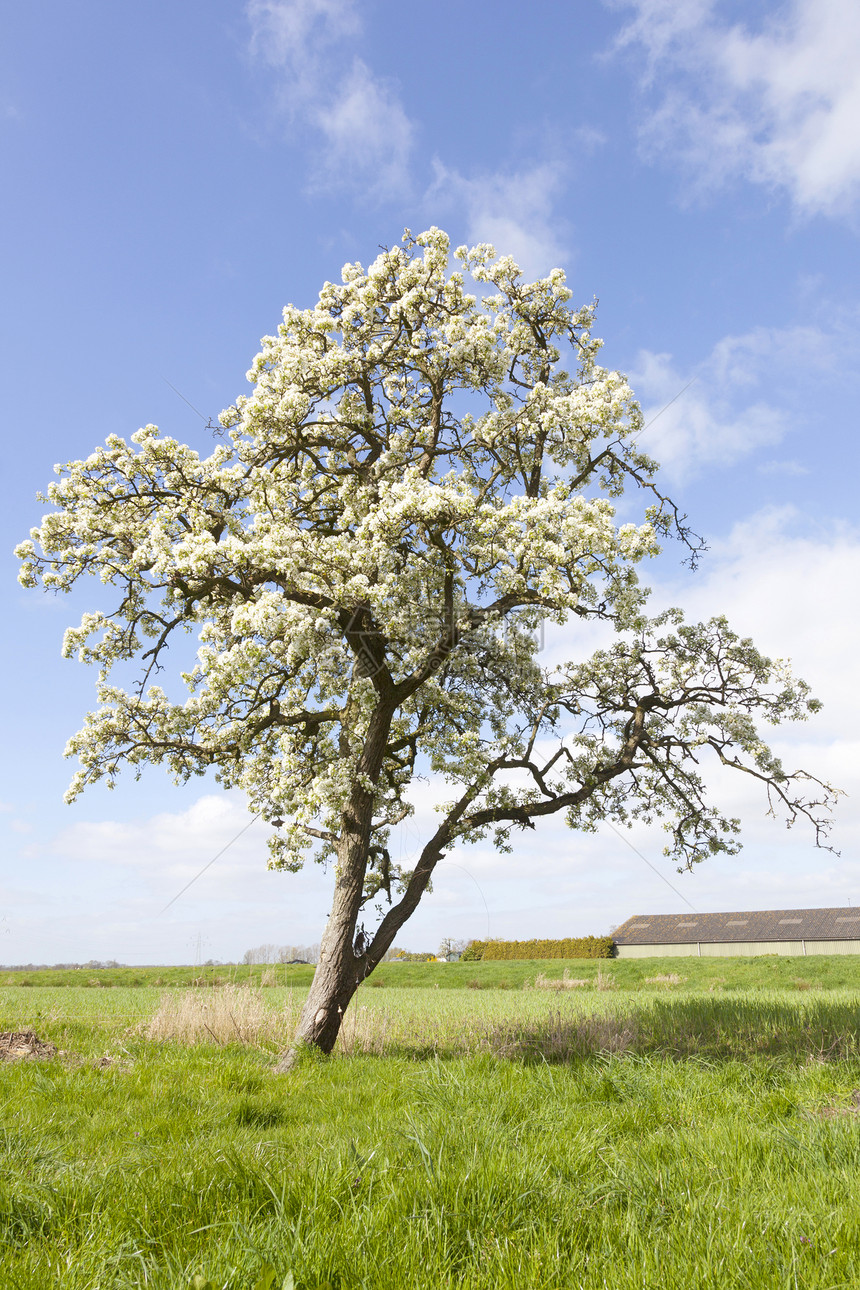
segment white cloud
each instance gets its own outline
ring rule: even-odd
[[[609,0],[613,7],[635,9],[636,17],[623,29],[617,44],[645,51],[648,61],[642,84],[653,105],[643,127],[645,140],[656,149],[681,155],[701,184],[715,184],[737,175],[773,188],[786,190],[800,212],[839,215],[854,207],[860,194],[860,72],[860,8],[851,0],[793,0],[773,8],[758,29],[728,20],[718,0]]]
[[[297,132],[313,132],[317,141],[309,161],[310,187],[321,189],[346,188],[376,200],[406,195],[414,188],[410,163],[417,129],[403,106],[396,79],[379,75],[357,52],[362,32],[361,14],[355,0],[248,0],[247,13],[251,28],[251,53],[279,74],[278,106]],[[436,160],[433,165],[434,177],[422,200],[430,223],[440,223],[449,215],[465,219],[467,241],[492,241],[502,253],[514,255],[530,278],[565,262],[564,224],[554,216],[553,207],[564,180],[564,164],[548,162],[464,175]],[[581,126],[570,140],[581,153],[592,152],[604,143],[604,136],[593,127]]]
[[[312,862],[299,874],[271,872],[267,867],[266,827],[259,821],[237,836],[252,819],[238,795],[206,794],[187,806],[187,796],[177,792],[178,808],[128,822],[119,820],[79,821],[33,847],[26,868],[28,890],[4,890],[4,912],[8,913],[13,942],[3,953],[13,962],[83,961],[94,957],[148,963],[190,961],[188,938],[202,934],[210,947],[204,956],[237,959],[249,946],[265,942],[301,944],[318,941],[329,908],[331,874]]]
[[[280,103],[290,120],[302,130],[308,127],[317,132],[322,145],[316,148],[311,180],[315,186],[327,188],[348,187],[377,200],[403,191],[409,184],[408,164],[413,140],[413,126],[399,100],[395,83],[377,77],[352,50],[361,31],[361,20],[353,0],[251,0],[246,9],[251,27],[251,52],[281,73]]]
[[[674,481],[687,479],[714,465],[729,466],[807,426],[811,392],[824,380],[831,389],[836,375],[842,387],[856,369],[857,323],[840,320],[828,330],[810,325],[779,329],[759,327],[741,335],[722,337],[705,359],[687,370],[677,367],[671,354],[640,350],[628,375],[642,404],[647,427],[640,441]],[[804,474],[804,467],[795,462],[771,460],[760,467],[769,473]]]
[[[824,713],[799,729],[803,741],[855,741],[860,724],[860,691],[857,686],[857,641],[860,636],[860,531],[842,524],[813,525],[793,508],[766,509],[734,527],[727,538],[712,545],[698,574],[661,590],[662,599],[680,599],[690,614],[699,617],[725,612],[736,631],[751,635],[761,649],[772,655],[792,658],[798,673],[806,678],[825,705]]]
[[[636,369],[631,375],[634,387],[646,401],[644,405],[646,428],[638,441],[662,466],[666,475],[676,480],[688,478],[714,464],[729,465],[762,446],[777,443],[784,433],[784,420],[777,410],[761,401],[734,412],[731,399],[712,382],[707,364],[703,365],[694,384],[685,390],[691,379],[673,366],[671,355],[641,351],[637,358]]]
[[[374,77],[366,65],[356,58],[337,95],[330,105],[316,105],[313,118],[322,131],[328,145],[317,173],[318,181],[328,187],[346,182],[367,186],[368,176],[373,176],[370,186],[377,196],[395,193],[408,186],[408,160],[412,145],[413,127],[397,97],[396,88]]]
[[[860,530],[840,523],[814,523],[792,508],[767,509],[736,525],[726,539],[713,545],[697,575],[655,588],[659,603],[681,603],[692,620],[724,612],[735,630],[751,637],[760,650],[772,657],[790,658],[795,673],[807,681],[824,708],[807,722],[765,733],[789,770],[801,767],[847,792],[836,810],[833,843],[846,859],[839,863],[812,850],[810,832],[800,824],[788,834],[765,819],[759,794],[727,773],[721,785],[721,800],[743,819],[747,853],[761,870],[762,889],[783,890],[786,904],[845,903],[845,887],[856,896],[860,865],[849,870],[848,861],[860,851],[860,694],[856,682],[860,608],[856,591],[860,583]],[[735,875],[741,874],[741,858],[730,866]]]
[[[227,795],[210,794],[202,797],[182,811],[161,813],[147,819],[128,822],[109,820],[98,822],[77,822],[63,829],[54,846],[70,861],[107,862],[151,873],[161,882],[166,875],[181,877],[197,871],[249,823],[251,818],[240,803]],[[222,868],[239,863],[237,858],[253,850],[259,854],[262,850],[260,839],[264,834],[262,825],[253,825],[253,837],[250,830],[234,843]]]
[[[791,659],[795,673],[805,679],[825,707],[807,722],[763,730],[789,771],[801,767],[847,792],[837,808],[832,840],[843,859],[815,849],[811,827],[800,823],[790,832],[768,816],[761,786],[739,775],[702,764],[715,801],[742,820],[744,849],[738,857],[717,857],[698,867],[693,874],[676,875],[661,853],[665,840],[659,827],[638,827],[621,839],[604,829],[594,838],[569,833],[559,821],[545,821],[536,834],[518,840],[515,857],[505,857],[491,884],[492,856],[476,857],[476,871],[483,884],[483,873],[494,893],[498,934],[518,935],[517,926],[544,926],[561,935],[565,921],[585,931],[587,918],[597,931],[637,911],[668,912],[683,905],[624,843],[631,842],[699,909],[765,908],[841,904],[860,896],[860,803],[860,691],[856,685],[857,641],[860,636],[860,530],[842,524],[818,523],[790,508],[765,510],[736,525],[724,539],[713,544],[696,573],[654,583],[653,610],[679,603],[692,622],[724,613],[735,630],[750,637],[766,655]],[[582,657],[604,643],[575,623],[554,632],[548,648],[550,663],[563,655]],[[511,896],[507,915],[497,914],[505,893],[514,892],[514,860],[527,880],[521,882],[522,911]]]
[[[320,59],[326,47],[358,34],[362,26],[353,0],[249,0],[247,11],[252,31],[252,51],[274,66],[287,67],[295,79],[310,80],[319,70]]]
[[[544,163],[518,170],[485,173],[467,177],[435,160],[434,165],[435,178],[424,199],[436,208],[455,205],[465,211],[469,243],[492,242],[501,254],[510,254],[519,263],[527,277],[536,277],[564,264],[569,253],[560,237],[559,220],[553,215],[553,206],[564,176],[562,167],[558,164]]]
[[[781,475],[788,477],[801,477],[809,474],[809,469],[793,459],[778,460],[774,459],[761,464],[758,468],[761,474],[774,476]]]

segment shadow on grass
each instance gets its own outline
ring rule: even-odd
[[[527,1061],[566,1062],[601,1055],[635,1054],[734,1060],[765,1056],[825,1060],[860,1056],[860,1010],[853,1004],[816,999],[795,1003],[724,998],[704,999],[674,998],[589,1016],[567,1015],[561,1009],[545,1019],[499,1024],[487,1030],[484,1047],[499,1057]]]

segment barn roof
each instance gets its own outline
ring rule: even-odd
[[[817,940],[847,940],[860,939],[860,908],[847,907],[670,915],[644,915],[631,917],[611,934],[618,945],[639,945],[706,942],[740,943],[745,942]]]

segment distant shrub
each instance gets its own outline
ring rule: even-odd
[[[611,937],[585,937],[553,940],[504,941],[496,940],[472,944],[482,946],[480,958],[484,961],[503,960],[585,959],[607,959],[614,956],[615,945]],[[464,959],[470,951],[466,950],[463,955]]]
[[[482,941],[472,940],[462,952],[460,962],[470,962],[481,961],[487,943]]]

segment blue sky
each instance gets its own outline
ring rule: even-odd
[[[275,329],[284,303],[307,306],[346,260],[366,261],[409,228],[446,227],[455,242],[490,240],[534,275],[562,265],[579,304],[597,297],[606,362],[627,372],[651,416],[688,387],[646,434],[650,448],[710,550],[696,575],[682,569],[672,548],[645,575],[658,603],[680,603],[701,617],[722,611],[769,652],[790,657],[826,704],[820,718],[774,738],[786,761],[832,779],[847,791],[833,836],[842,858],[815,851],[807,834],[766,821],[760,796],[732,782],[715,786],[745,824],[745,851],[679,877],[662,858],[661,834],[640,828],[628,838],[697,910],[860,903],[860,701],[856,679],[860,534],[857,515],[860,382],[860,10],[849,0],[740,4],[703,0],[534,1],[527,12],[510,2],[405,6],[367,0],[187,0],[182,4],[4,5],[0,76],[0,129],[4,171],[2,361],[8,471],[2,526],[7,552],[42,515],[35,498],[58,461],[85,456],[110,433],[129,434],[146,422],[205,448],[206,422],[242,392],[259,337]],[[61,797],[73,769],[61,752],[93,700],[93,675],[59,655],[63,628],[99,600],[99,588],[57,601],[16,587],[14,562],[7,558],[3,634],[6,728],[0,822],[3,835],[0,962],[233,958],[260,942],[315,942],[327,909],[328,875],[267,872],[263,827],[255,824],[164,914],[163,906],[248,820],[242,801],[201,780],[179,790],[157,770],[64,807]],[[434,948],[442,937],[486,934],[504,937],[602,932],[634,913],[687,907],[613,831],[584,839],[552,821],[503,858],[477,847],[455,855],[401,939],[413,948]],[[397,844],[405,858],[415,848],[433,786]],[[572,652],[582,644],[560,638],[550,648]]]

